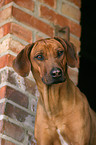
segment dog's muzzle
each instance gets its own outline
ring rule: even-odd
[[[53,70],[51,70],[49,75],[45,75],[42,79],[43,83],[45,83],[47,85],[56,84],[64,82],[66,79],[65,74],[64,76],[64,72],[61,72],[63,71],[59,68],[55,67],[53,68],[51,69]]]

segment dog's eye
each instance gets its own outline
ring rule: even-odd
[[[44,59],[43,55],[37,55],[35,58],[39,60],[44,60]]]
[[[62,56],[64,52],[65,51],[58,51],[57,54],[58,57]]]

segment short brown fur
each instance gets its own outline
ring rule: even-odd
[[[26,46],[24,50],[20,53],[18,55],[14,61],[13,63],[13,67],[17,73],[18,73],[22,76],[24,76],[28,75],[30,70],[31,70],[36,81],[40,95],[38,102],[37,109],[35,125],[35,136],[37,143],[37,145],[61,145],[60,139],[58,133],[57,134],[57,129],[59,129],[62,136],[68,145],[96,145],[96,115],[91,109],[85,96],[74,84],[69,78],[67,72],[67,64],[71,67],[76,67],[77,65],[77,57],[74,45],[71,43],[66,41],[59,37],[55,37],[55,38],[46,39],[38,41],[31,45]]]

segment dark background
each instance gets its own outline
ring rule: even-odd
[[[81,25],[82,29],[81,38],[81,44],[80,61],[79,78],[78,86],[82,92],[86,95],[90,105],[92,109],[94,109],[96,113],[96,0],[82,0],[81,13]]]

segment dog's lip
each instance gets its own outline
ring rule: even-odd
[[[66,81],[66,78],[63,78],[59,79],[61,78],[55,79],[50,80],[52,81],[45,81],[43,77],[42,78],[42,82],[47,85],[57,84],[62,83]]]

